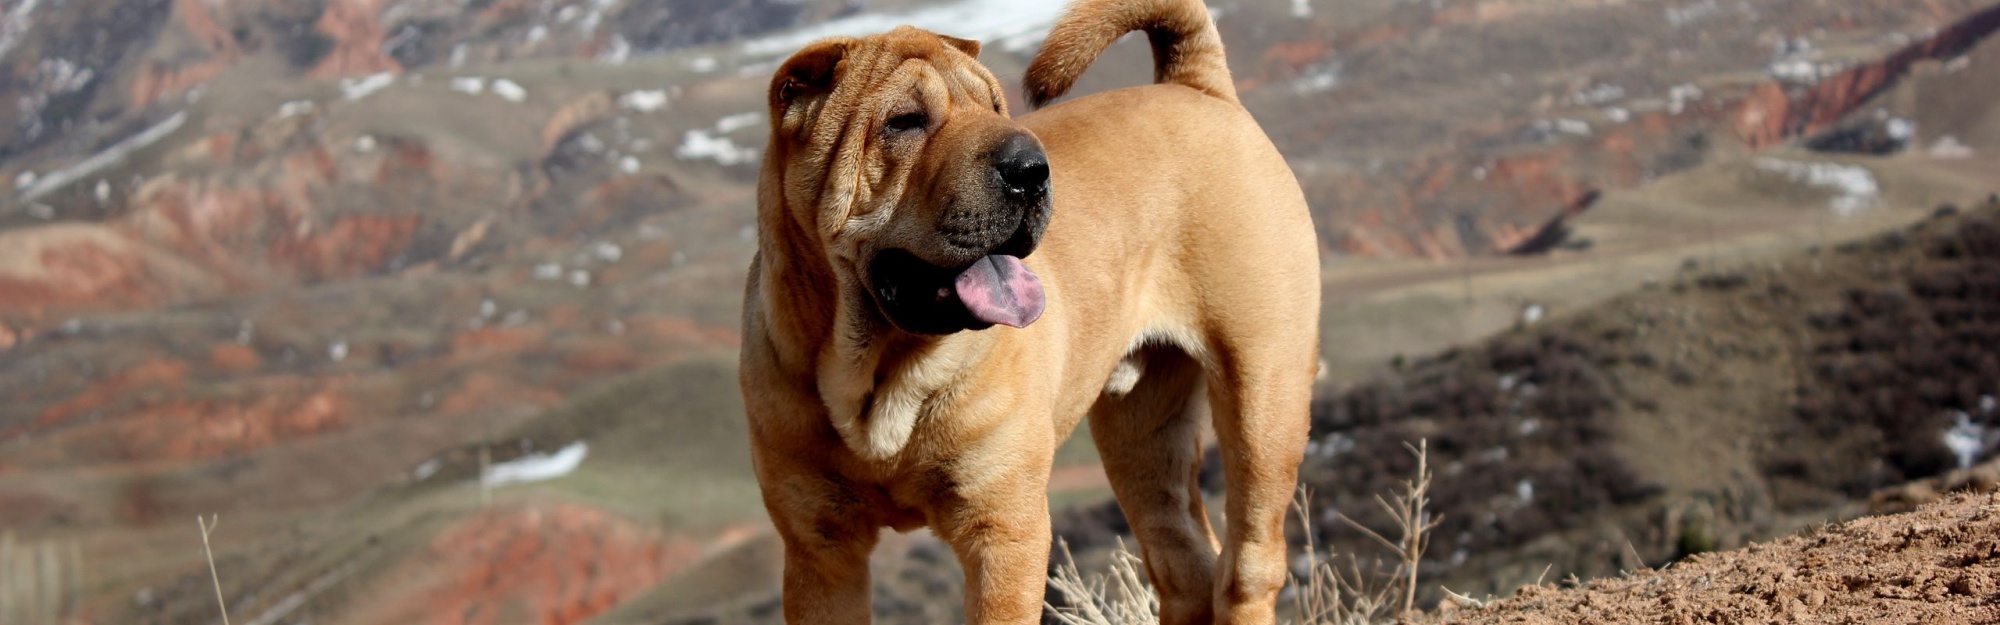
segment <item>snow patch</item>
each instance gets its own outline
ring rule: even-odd
[[[1797,83],[1813,84],[1823,79],[1837,74],[1845,68],[1838,63],[1820,63],[1808,59],[1791,58],[1772,62],[1766,69],[1766,73],[1778,80]]]
[[[183,111],[116,144],[70,167],[37,177],[25,175],[31,183],[21,195],[21,201],[31,203],[43,196],[76,181],[93,175],[102,170],[123,162],[129,154],[159,141],[181,127],[187,120],[187,113]],[[16,181],[18,189],[22,180],[18,176]]]
[[[519,84],[507,79],[495,79],[492,85],[492,91],[497,95],[511,102],[518,103],[524,102],[527,96],[527,91]]]
[[[1584,106],[1590,106],[1617,101],[1625,97],[1625,90],[1616,84],[1600,83],[1575,92],[1571,96],[1572,103]]]
[[[1665,18],[1672,27],[1678,28],[1710,18],[1720,13],[1721,8],[1717,0],[1704,0],[1697,3],[1680,7],[1668,7],[1664,10]]]
[[[689,130],[680,146],[676,150],[676,156],[684,160],[714,160],[723,165],[739,165],[753,162],[759,155],[756,149],[739,146],[731,139],[723,135],[756,125],[762,118],[762,113],[750,112],[727,116],[718,121],[712,132],[704,129]]]
[[[1292,81],[1291,86],[1297,94],[1304,95],[1325,92],[1336,88],[1340,83],[1343,67],[1338,61],[1331,61],[1309,70],[1302,76]]]
[[[442,461],[438,459],[434,458],[425,461],[413,469],[412,474],[413,481],[422,481],[436,474],[442,467]]]
[[[682,143],[676,150],[676,156],[684,160],[696,160],[711,159],[723,165],[738,165],[752,162],[757,156],[757,150],[738,146],[730,138],[715,136],[704,130],[688,130]]]
[[[741,129],[753,126],[760,122],[763,118],[764,113],[754,112],[747,112],[724,117],[717,122],[716,129],[718,133],[729,134]]]
[[[349,101],[359,100],[382,90],[392,85],[395,79],[394,73],[382,72],[358,79],[341,79],[339,86],[345,99]]]
[[[61,58],[44,59],[38,64],[37,81],[42,84],[45,92],[51,94],[61,94],[75,92],[88,85],[95,78],[93,69],[81,66],[70,60]]]
[[[1955,454],[1959,469],[1969,469],[1978,459],[1979,454],[1985,449],[1985,426],[1972,422],[1967,414],[1961,411],[1956,413],[1954,426],[1942,434],[1943,444]]]
[[[619,0],[591,0],[589,11],[578,23],[577,28],[579,32],[588,35],[595,33],[602,21],[605,12],[611,8]],[[622,41],[622,37],[614,35],[614,41]]]
[[[1929,157],[1943,159],[1960,159],[1973,157],[1973,150],[1959,141],[1955,136],[1947,135],[1938,139],[1928,150]]]
[[[481,475],[481,485],[491,488],[510,483],[525,483],[549,480],[565,476],[574,471],[588,455],[588,444],[584,441],[578,441],[564,447],[553,454],[530,454],[510,461],[493,464]]]
[[[604,51],[600,52],[597,58],[597,62],[613,65],[623,64],[630,59],[632,48],[628,41],[621,35],[614,35]]]
[[[1586,122],[1582,120],[1567,118],[1562,118],[1554,121],[1554,128],[1563,133],[1581,136],[1590,136],[1592,133],[1590,125]]]
[[[38,0],[24,0],[6,13],[4,21],[0,21],[0,58],[4,58],[18,43],[18,37],[33,25],[32,16],[38,5]]]
[[[1896,117],[1888,119],[1885,125],[1885,131],[1891,138],[1899,142],[1907,142],[1915,137],[1916,123],[1904,118]]]
[[[643,113],[650,113],[658,111],[666,107],[669,99],[665,90],[642,90],[626,93],[617,100],[617,104],[622,108]]]
[[[289,118],[312,112],[315,108],[315,103],[309,100],[296,100],[281,104],[276,114],[279,119]]]
[[[795,31],[746,41],[740,48],[744,53],[755,56],[787,55],[818,39],[834,36],[862,36],[884,32],[905,24],[932,31],[980,41],[1010,52],[1027,52],[1038,46],[1070,0],[960,0],[952,3],[901,13],[866,13],[829,21]]]
[[[1828,206],[1839,216],[1852,216],[1880,204],[1880,187],[1871,171],[1863,167],[1824,162],[1797,162],[1768,157],[1758,157],[1754,163],[1758,169],[1783,175],[1794,182],[1832,191],[1834,195]]]
[[[563,267],[558,263],[551,262],[536,265],[533,270],[533,277],[538,280],[555,280],[560,279],[563,274]]]
[[[486,87],[485,78],[473,76],[471,77],[455,77],[451,79],[450,85],[453,90],[468,94],[478,95],[484,92]]]
[[[1704,96],[1703,90],[1698,86],[1691,83],[1685,83],[1672,87],[1669,91],[1669,114],[1678,115],[1684,111],[1688,102],[1699,102]]]
[[[1329,435],[1322,440],[1307,440],[1306,455],[1310,457],[1333,458],[1341,454],[1348,453],[1355,449],[1356,442],[1353,438],[1337,432]]]

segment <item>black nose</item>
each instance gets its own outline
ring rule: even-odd
[[[1004,140],[995,152],[994,167],[999,177],[1003,192],[1009,199],[1022,202],[1033,202],[1041,200],[1047,193],[1049,169],[1045,153],[1037,140],[1029,134],[1014,134]]]

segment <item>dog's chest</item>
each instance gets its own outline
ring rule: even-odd
[[[933,349],[918,357],[909,358],[887,366],[887,375],[876,375],[873,367],[821,366],[819,379],[820,391],[833,425],[850,451],[865,460],[885,461],[899,454],[908,444],[921,416],[932,401],[949,386],[963,364],[964,349]]]

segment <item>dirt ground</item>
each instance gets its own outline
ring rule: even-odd
[[[1961,495],[1904,514],[1865,518],[1839,525],[1823,526],[1792,537],[1738,551],[1699,555],[1661,571],[1647,571],[1621,578],[1597,580],[1571,590],[1549,585],[1525,587],[1510,598],[1482,605],[1459,601],[1415,623],[1559,623],[1584,625],[1714,623],[2000,623],[2000,494]]]

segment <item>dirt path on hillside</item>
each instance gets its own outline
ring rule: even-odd
[[[1959,496],[1900,515],[1865,518],[1738,551],[1700,555],[1661,571],[1646,571],[1622,578],[1597,580],[1568,591],[1546,585],[1521,589],[1515,596],[1480,607],[1464,601],[1416,622],[1464,624],[1499,623],[1603,625],[1707,623],[1913,623],[1958,624],[2000,623],[2000,493]]]

